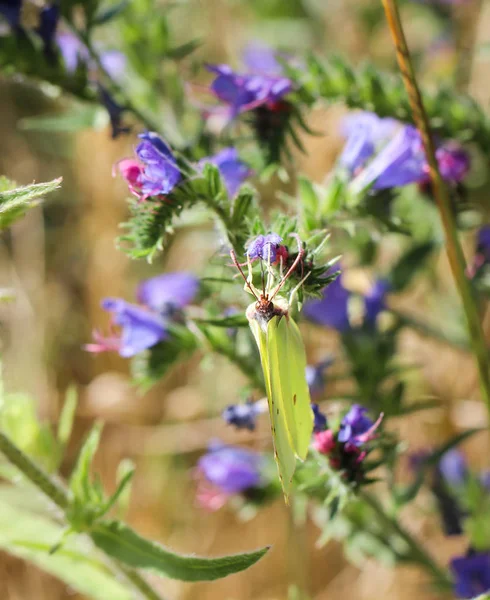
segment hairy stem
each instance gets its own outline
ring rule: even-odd
[[[365,503],[375,512],[380,524],[384,525],[390,530],[397,534],[405,543],[409,549],[409,553],[408,557],[410,561],[419,564],[433,576],[435,582],[444,590],[449,591],[452,587],[452,581],[448,572],[437,564],[434,560],[411,534],[394,518],[390,516],[385,512],[384,508],[377,498],[367,493],[362,493],[361,496]]]
[[[21,471],[24,476],[50,499],[55,504],[65,512],[69,508],[71,499],[69,493],[62,484],[49,475],[42,469],[17,446],[4,432],[0,431],[0,450],[11,463]],[[110,563],[129,580],[145,599],[150,600],[164,600],[146,581],[137,571],[126,566],[117,561],[110,559]]]
[[[383,5],[395,47],[399,66],[409,98],[414,121],[421,135],[423,145],[427,160],[432,187],[439,211],[445,234],[446,250],[452,273],[463,305],[474,354],[476,358],[480,379],[482,395],[490,415],[490,372],[488,360],[488,352],[482,327],[477,303],[466,275],[466,265],[464,255],[458,237],[455,219],[446,185],[440,175],[435,152],[435,148],[427,116],[415,74],[397,6],[396,0],[382,0]]]

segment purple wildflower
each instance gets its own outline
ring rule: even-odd
[[[445,453],[440,460],[438,466],[438,470],[444,480],[449,486],[456,487],[463,485],[468,477],[468,468],[466,460],[463,454],[457,449],[453,448]]]
[[[208,482],[215,486],[224,493],[230,495],[240,493],[250,488],[260,486],[262,480],[261,473],[262,457],[253,451],[238,447],[228,446],[218,443],[211,446],[207,454],[201,457],[198,462],[198,470]]]
[[[386,294],[390,291],[391,287],[390,283],[386,280],[380,279],[375,282],[364,298],[365,308],[365,313],[364,322],[370,326],[375,326],[378,315],[386,308],[385,300]]]
[[[451,569],[455,577],[454,591],[457,597],[464,599],[474,598],[486,592],[490,591],[490,552],[473,552],[465,556],[453,558],[451,562]]]
[[[249,75],[235,73],[228,65],[208,65],[207,69],[216,75],[210,87],[215,96],[230,107],[230,115],[233,119],[239,114],[263,106],[273,109],[279,101],[292,90],[292,83],[287,77],[273,77],[265,74]]]
[[[484,225],[479,230],[477,234],[475,255],[472,262],[468,267],[467,272],[468,276],[472,278],[488,265],[490,265],[490,225]]]
[[[20,25],[20,21],[22,6],[22,0],[0,0],[0,15],[2,15],[11,27],[14,29],[18,28]]]
[[[256,73],[266,74],[270,76],[281,76],[283,73],[283,66],[278,62],[277,58],[280,54],[275,50],[268,46],[257,43],[252,43],[246,47],[242,55],[243,60],[249,72]]]
[[[241,161],[235,148],[229,147],[222,150],[218,153],[212,156],[202,159],[198,165],[202,167],[205,163],[210,163],[217,166],[223,179],[229,196],[234,197],[242,183],[251,175],[252,171],[245,162]]]
[[[424,178],[425,158],[419,134],[415,127],[408,125],[401,128],[398,132],[370,163],[353,181],[352,188],[359,192],[364,189],[371,187],[375,190],[379,190],[402,186],[418,182]]]
[[[143,171],[140,177],[141,198],[146,199],[147,197],[165,195],[169,194],[181,179],[181,175],[175,159],[170,149],[166,144],[156,133],[150,132],[146,132],[138,136],[142,139],[136,149],[136,154],[143,167]]]
[[[131,357],[153,346],[168,337],[167,324],[166,320],[159,315],[154,313],[143,307],[131,304],[121,299],[117,299],[107,298],[102,303],[102,307],[113,314],[113,322],[123,330],[119,342],[119,354],[123,357]]]
[[[358,169],[363,166],[369,158],[373,155],[378,144],[387,140],[393,134],[399,123],[393,119],[387,118],[379,118],[376,114],[368,112],[359,112],[349,114],[343,119],[342,128],[342,132],[346,139],[346,143],[339,159],[340,165],[352,174]]]
[[[441,176],[448,182],[458,183],[464,179],[470,168],[470,159],[468,154],[461,146],[454,142],[447,142],[439,147],[436,151],[436,156]],[[427,179],[429,180],[428,174]]]
[[[160,275],[142,282],[138,288],[137,295],[138,301],[157,313],[166,315],[170,315],[177,310],[181,310],[191,303],[198,291],[199,287],[199,280],[194,275],[184,272],[174,272]]]
[[[238,429],[247,429],[251,431],[255,430],[257,416],[267,410],[267,406],[265,403],[248,401],[244,404],[230,405],[226,407],[222,414],[222,417],[227,424],[233,425]]]
[[[199,283],[195,277],[189,274],[176,272],[166,274],[147,280],[140,285],[138,292],[138,299],[142,304],[136,305],[117,298],[107,298],[102,303],[103,308],[112,313],[112,324],[122,329],[120,334],[113,332],[109,337],[104,337],[96,331],[94,334],[94,342],[85,346],[86,350],[93,352],[116,351],[123,357],[131,357],[153,346],[169,337],[168,327],[176,311],[180,310],[189,304],[197,292]]]
[[[319,433],[327,429],[327,418],[321,411],[318,404],[312,402],[311,406],[314,416],[314,430],[313,428],[314,433]]]
[[[316,398],[322,395],[325,387],[325,372],[333,362],[333,357],[329,357],[324,360],[314,365],[307,365],[305,374],[311,397]]]
[[[367,415],[367,409],[359,404],[354,404],[342,420],[339,431],[338,436],[339,441],[350,445],[359,447],[363,443],[365,442],[365,434],[372,430],[375,424]]]
[[[271,233],[270,234],[258,236],[250,242],[247,248],[247,254],[250,260],[260,259],[268,261],[271,264],[275,263],[278,257],[280,246],[282,239],[277,233]]]
[[[348,313],[348,307],[350,292],[342,285],[342,275],[339,275],[336,279],[325,288],[321,299],[308,301],[304,307],[304,314],[310,320],[321,325],[333,328],[340,332],[344,332],[350,330],[350,325]]]
[[[89,54],[87,49],[79,40],[76,36],[68,32],[61,32],[56,35],[56,40],[67,71],[71,74],[75,72],[79,63],[87,63],[89,60]]]

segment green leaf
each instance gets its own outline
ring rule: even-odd
[[[185,556],[174,553],[161,545],[143,538],[123,523],[116,521],[103,521],[96,524],[91,533],[94,543],[108,555],[132,567],[153,570],[164,576],[184,581],[209,581],[219,579],[246,569],[253,565],[265,555],[269,546],[253,552],[215,558],[204,558],[193,556]]]
[[[132,594],[96,557],[88,555],[86,544],[81,545],[78,539],[71,537],[55,554],[49,555],[49,549],[59,541],[63,534],[63,528],[43,516],[19,509],[17,503],[0,500],[0,548],[13,556],[26,560],[63,581],[77,592],[94,600],[133,600]]]
[[[168,50],[166,54],[167,57],[174,60],[181,60],[193,53],[196,49],[202,45],[202,41],[197,39],[196,40],[192,40],[177,47]]]
[[[38,200],[47,194],[59,188],[62,180],[61,177],[49,182],[25,186],[0,192],[0,229],[8,227],[13,222],[24,215],[26,211],[36,205]]]
[[[393,267],[389,275],[389,279],[393,291],[398,292],[403,290],[409,285],[417,271],[424,267],[425,262],[436,248],[434,243],[430,241],[411,247],[407,252],[402,255],[398,261]]]
[[[87,129],[100,129],[104,127],[108,124],[108,119],[106,111],[96,104],[78,104],[68,111],[60,114],[31,117],[21,119],[19,123],[20,129],[30,131],[64,133],[72,133]]]
[[[96,26],[105,24],[119,16],[126,8],[129,4],[129,0],[121,0],[120,2],[103,10],[98,12],[95,16],[92,21],[92,26]]]
[[[80,499],[84,503],[88,502],[93,499],[93,491],[95,491],[90,480],[90,467],[94,456],[99,444],[102,427],[101,424],[96,424],[89,434],[80,452],[78,460],[70,479],[70,488],[76,498]]]

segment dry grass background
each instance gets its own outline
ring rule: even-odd
[[[201,369],[198,356],[175,368],[161,384],[140,398],[131,386],[126,362],[113,355],[86,356],[80,345],[89,339],[91,329],[106,324],[106,316],[99,307],[100,298],[117,294],[131,298],[136,282],[150,272],[144,265],[134,265],[114,247],[114,239],[125,213],[124,186],[111,178],[112,163],[131,152],[134,138],[112,142],[106,131],[86,131],[73,138],[19,132],[15,125],[20,117],[55,108],[32,88],[0,81],[0,171],[23,184],[64,175],[63,191],[44,207],[35,210],[13,228],[10,239],[0,243],[0,285],[16,289],[17,302],[0,308],[4,343],[2,353],[9,387],[33,393],[43,417],[56,422],[64,390],[71,381],[77,383],[81,398],[74,437],[63,469],[68,472],[83,435],[96,417],[107,421],[96,464],[108,489],[113,489],[115,468],[121,458],[130,457],[138,464],[128,519],[139,531],[180,551],[209,555],[236,552],[272,543],[270,555],[251,570],[211,585],[153,581],[170,598],[185,600],[285,600],[292,581],[308,591],[313,600],[432,599],[421,574],[412,569],[391,570],[369,561],[359,569],[347,563],[337,542],[319,550],[314,545],[319,533],[310,521],[299,530],[280,501],[260,512],[253,520],[242,524],[229,509],[211,515],[195,507],[191,467],[212,436],[262,449],[270,443],[266,425],[253,434],[227,430],[215,416],[227,402],[235,400],[233,393],[241,376],[223,360],[214,360],[210,368]],[[485,425],[486,415],[478,399],[477,377],[472,360],[464,354],[410,332],[402,337],[400,352],[406,361],[421,365],[413,384],[416,393],[435,395],[442,407],[393,423],[414,449],[436,442],[465,427]],[[328,4],[322,22],[333,37],[324,45],[361,60],[368,53],[390,58],[391,49],[383,24],[376,28],[376,35],[368,38],[353,15],[353,2]],[[0,553],[0,598],[7,600],[71,600],[80,598],[56,580],[17,560]],[[198,12],[190,26],[208,32],[207,54],[220,56],[241,38],[244,20],[252,18],[244,6],[218,0],[194,3]],[[308,157],[299,157],[301,170],[321,182],[332,163],[341,143],[336,133],[341,107],[312,114],[312,125],[326,134],[323,138],[307,138]],[[212,232],[199,228],[178,236],[163,264],[153,269],[200,269],[214,252]],[[443,540],[427,494],[405,516],[407,525],[442,562],[461,549],[461,541]],[[423,283],[399,301],[401,307],[429,318],[438,312]],[[335,333],[304,330],[311,361],[336,346]],[[477,57],[470,89],[481,101],[489,102],[488,63]],[[482,434],[465,446],[474,464],[484,466],[490,449],[489,440]],[[454,293],[445,259],[441,256],[437,268],[438,279],[449,295]],[[430,33],[409,21],[409,34],[422,49]],[[478,40],[488,41],[490,9],[486,7],[479,22]],[[430,76],[441,77],[439,59],[422,63]],[[329,385],[329,396],[342,393],[341,383]],[[443,56],[442,73],[454,56]],[[490,313],[484,322],[490,341]],[[359,274],[356,284],[363,286],[366,275]]]

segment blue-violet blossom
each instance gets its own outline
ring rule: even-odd
[[[466,599],[475,598],[481,594],[490,591],[490,552],[473,552],[465,556],[453,558],[451,562],[451,569],[455,578],[454,591],[458,598]]]
[[[242,183],[250,176],[252,172],[249,166],[238,157],[238,152],[235,148],[229,147],[222,150],[218,153],[212,156],[202,159],[199,163],[200,168],[207,163],[216,165],[223,179],[229,196],[234,197]]]
[[[277,233],[271,233],[266,235],[259,235],[250,242],[247,247],[247,253],[248,257],[251,261],[258,259],[269,261],[272,265],[278,260],[278,256],[284,256],[283,250],[286,249],[281,245],[282,239]]]

